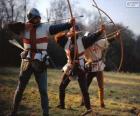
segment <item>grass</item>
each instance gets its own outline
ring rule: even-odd
[[[126,73],[121,73],[105,72],[105,101],[106,107],[105,109],[101,109],[99,105],[98,95],[97,94],[98,88],[97,83],[95,78],[91,85],[89,91],[90,95],[91,103],[93,106],[94,111],[96,112],[98,116],[137,116],[140,111],[140,74]],[[60,70],[48,69],[48,88],[49,100],[50,112],[50,116],[77,116],[86,110],[84,109],[86,108],[78,106],[80,105],[81,96],[80,98],[80,90],[77,81],[73,81],[71,82],[66,90],[66,109],[64,110],[57,109],[56,107],[58,103],[58,94],[59,84],[61,80],[61,76],[62,74]],[[16,68],[2,68],[4,69],[0,69],[0,116],[5,116],[10,113],[10,108],[12,104],[12,101],[17,84],[19,70]],[[18,111],[19,116],[41,116],[40,98],[39,95],[37,85],[35,81],[33,75],[29,82],[23,96],[23,99],[20,106],[19,113]]]

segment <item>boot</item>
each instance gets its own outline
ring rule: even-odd
[[[84,100],[82,99],[84,99],[82,95],[80,96],[82,96],[81,101],[81,102],[80,106],[84,106],[85,104],[84,105]]]
[[[59,98],[60,102],[58,106],[56,107],[60,109],[65,109],[65,101],[64,103],[65,99],[65,91],[62,89],[60,89],[59,94]]]
[[[98,94],[99,94],[100,106],[101,108],[105,108],[104,99],[104,89],[102,88],[103,89],[99,89]]]
[[[61,109],[65,109],[65,106],[63,105],[58,104],[60,105],[56,106],[57,108]]]

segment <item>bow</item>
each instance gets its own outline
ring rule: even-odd
[[[104,24],[103,20],[102,15],[96,2],[94,1],[96,0],[93,0],[93,2],[95,5],[99,13],[101,22],[101,25],[105,25]],[[107,35],[105,29],[104,31],[104,35],[106,40],[107,40]]]
[[[100,18],[101,22],[100,22],[103,27],[104,23],[103,20],[102,15],[96,2],[94,1],[96,0],[92,0],[95,5],[97,8]],[[105,44],[105,49],[107,46],[107,36],[105,28],[103,31],[104,37],[106,41]],[[105,59],[105,54],[107,53],[106,49],[104,50],[103,59]],[[98,62],[98,68],[100,68],[102,64],[99,64]]]
[[[93,1],[95,5],[91,5],[96,8],[97,8],[100,15],[100,17],[103,25],[103,21],[101,16],[101,12],[106,16],[108,17],[111,22],[109,23],[112,23],[114,25],[114,29],[115,29],[117,33],[119,30],[118,28],[112,19],[105,11],[98,7],[96,2],[94,1],[96,0],[93,0]],[[121,67],[123,63],[123,56],[124,58],[123,54],[124,50],[123,49],[123,42],[121,38],[119,38],[120,42],[121,50],[121,56],[119,65],[117,71],[120,71]],[[105,38],[107,39],[107,35]],[[107,32],[103,32],[105,33]],[[106,35],[107,34],[105,34],[105,35]]]
[[[74,37],[74,57],[73,61],[76,60],[76,55],[77,57],[76,50],[77,46],[76,42],[77,44],[76,40],[76,36],[75,27],[75,22],[72,27],[73,27]],[[71,6],[69,0],[67,0],[68,5],[71,17],[72,20],[74,18],[73,15]]]

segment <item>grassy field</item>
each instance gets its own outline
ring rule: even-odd
[[[140,74],[122,73],[105,72],[105,100],[106,108],[102,110],[99,106],[99,104],[97,92],[98,89],[96,79],[93,81],[90,87],[89,94],[90,92],[91,103],[94,109],[98,116],[137,116],[140,111]],[[50,116],[77,116],[86,110],[85,109],[84,107],[80,107],[80,90],[77,81],[72,81],[68,87],[66,91],[66,109],[64,110],[57,109],[56,107],[58,103],[58,91],[59,85],[61,78],[61,74],[60,70],[56,70],[50,69],[48,71],[48,90],[49,98],[50,112]],[[16,89],[17,82],[18,76],[18,71],[20,71],[16,68],[3,68],[5,69],[0,69],[0,116],[5,116],[9,114],[15,89]],[[37,84],[36,85],[33,75],[24,93],[23,99],[18,113],[19,115],[20,116],[41,116],[40,98],[38,93]]]

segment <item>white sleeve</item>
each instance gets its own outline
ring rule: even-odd
[[[42,31],[45,31],[47,36],[51,35],[50,34],[49,30],[50,26],[51,25],[47,23],[43,23],[45,24],[42,24]]]
[[[70,44],[71,40],[69,38],[68,40],[64,47],[65,50],[69,49]]]
[[[103,49],[104,49],[108,48],[109,44],[109,42],[105,39],[101,39],[97,41],[96,44],[97,45]]]
[[[82,38],[80,36],[77,40],[78,52],[81,53],[85,51],[84,44],[83,46]]]

